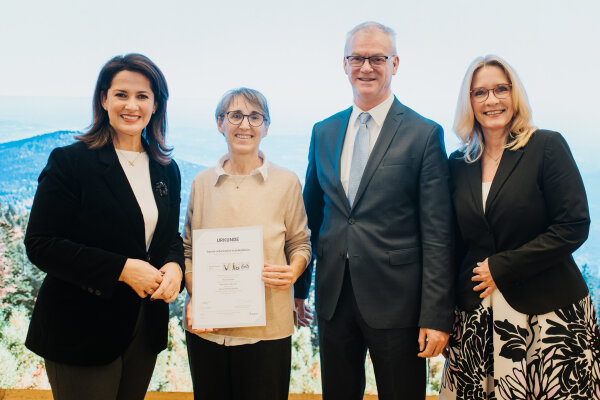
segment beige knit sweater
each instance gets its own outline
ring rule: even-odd
[[[186,267],[186,274],[193,270],[192,259],[192,233],[195,229],[235,227],[263,225],[264,262],[272,264],[286,265],[294,254],[299,254],[310,260],[311,254],[309,238],[310,234],[303,202],[300,182],[294,173],[270,163],[265,158],[262,170],[267,173],[254,173],[242,179],[238,176],[223,175],[217,176],[215,167],[207,169],[198,174],[192,184],[183,237]],[[283,290],[265,288],[266,312],[267,326],[220,329],[215,333],[226,336],[262,339],[277,339],[290,336],[294,331],[293,314],[293,289]]]

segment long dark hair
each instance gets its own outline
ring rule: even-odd
[[[148,58],[140,54],[131,53],[123,56],[116,56],[107,62],[102,68],[98,77],[93,97],[93,121],[87,133],[75,137],[85,143],[92,149],[101,147],[112,141],[115,134],[114,130],[110,124],[107,111],[102,107],[102,101],[112,83],[114,76],[123,70],[142,73],[150,82],[156,104],[156,110],[145,129],[145,136],[149,157],[154,160],[164,165],[169,163],[171,150],[165,143],[167,120],[166,114],[168,95],[168,87],[164,76],[158,67]]]

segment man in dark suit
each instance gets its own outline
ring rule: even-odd
[[[453,320],[453,295],[454,267],[451,254],[452,213],[449,193],[447,164],[441,127],[400,103],[390,91],[391,80],[398,67],[394,31],[376,22],[366,22],[349,31],[345,48],[344,67],[353,89],[354,106],[314,125],[312,135],[304,194],[316,261],[316,300],[321,358],[323,398],[345,400],[362,399],[365,386],[364,362],[368,348],[373,362],[380,399],[423,399],[425,395],[425,358],[436,356],[445,348]],[[296,283],[296,298],[306,297],[310,282],[305,276]]]

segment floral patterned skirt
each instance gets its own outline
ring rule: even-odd
[[[510,307],[498,289],[485,298],[476,310],[469,312],[456,311],[456,317],[449,345],[449,356],[446,362],[439,400],[453,399],[468,400],[490,399],[515,400],[551,400],[558,399],[581,400],[600,399],[600,335],[595,312],[589,295],[576,303],[562,309],[539,315],[522,314]]]

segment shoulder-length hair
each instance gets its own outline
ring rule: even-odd
[[[470,92],[474,74],[485,66],[496,66],[503,70],[512,86],[511,92],[514,114],[509,127],[509,133],[510,137],[505,147],[510,150],[514,150],[524,147],[536,129],[531,120],[531,110],[525,90],[516,72],[506,61],[495,55],[488,55],[484,57],[478,57],[471,63],[466,72],[460,89],[454,121],[454,129],[461,142],[461,149],[464,154],[465,161],[469,163],[477,161],[484,152],[485,144],[481,126],[475,117],[471,103]]]
[[[167,123],[166,110],[167,112],[168,89],[165,77],[157,66],[148,58],[140,54],[131,53],[123,56],[116,56],[108,61],[102,68],[98,77],[93,97],[93,121],[88,132],[75,137],[86,144],[91,149],[99,148],[112,141],[116,134],[109,121],[108,113],[102,106],[102,101],[111,85],[115,75],[123,70],[142,73],[150,82],[156,105],[156,109],[145,129],[146,148],[151,159],[161,164],[165,165],[169,163],[172,149],[166,145],[165,140]]]

